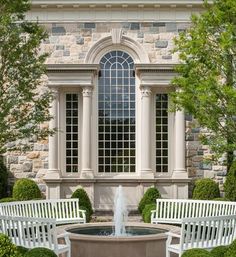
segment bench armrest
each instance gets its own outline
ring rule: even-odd
[[[155,210],[151,210],[151,214],[152,213],[158,212]]]
[[[81,213],[82,217],[86,223],[86,210],[83,210],[79,209],[79,213]]]
[[[176,234],[172,232],[166,232],[166,235],[169,237],[181,238],[181,235],[180,234]]]
[[[69,234],[70,233],[67,232],[57,235],[57,239],[61,238],[65,240],[66,245],[68,245],[69,247],[70,243]]]

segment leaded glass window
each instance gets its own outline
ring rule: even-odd
[[[168,171],[168,111],[167,113],[168,107],[168,95],[166,94],[157,94],[156,97],[156,172],[167,173]]]
[[[126,172],[135,172],[135,102],[135,88],[134,65],[133,59],[126,53],[121,51],[113,51],[106,54],[100,61],[101,75],[99,79],[98,92],[98,169],[99,173]]]
[[[78,94],[66,94],[66,171],[67,173],[78,172]]]

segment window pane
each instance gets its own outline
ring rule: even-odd
[[[168,111],[167,113],[168,107],[168,95],[166,94],[157,94],[156,97],[156,172],[161,173],[169,172],[168,171]]]
[[[105,148],[105,161],[101,163],[101,157],[99,160],[99,172],[135,172],[135,126],[136,122],[135,115],[135,78],[133,77],[134,71],[134,67],[132,58],[128,54],[121,51],[113,51],[106,54],[101,60],[100,64],[103,70],[99,79],[98,92],[98,121],[99,125],[98,136],[98,152],[100,158],[103,153],[101,151]]]
[[[74,172],[78,172],[78,94],[66,94],[66,172],[69,173]]]

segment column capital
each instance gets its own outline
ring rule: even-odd
[[[150,97],[152,93],[151,87],[145,86],[141,86],[143,87],[140,87],[142,97]]]
[[[92,96],[93,88],[91,87],[83,87],[83,92],[82,90],[83,97],[91,97]]]

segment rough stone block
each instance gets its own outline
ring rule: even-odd
[[[40,153],[35,151],[33,152],[29,152],[31,153],[27,154],[27,158],[30,159],[35,159],[39,157]]]
[[[155,47],[158,48],[167,48],[168,46],[168,41],[156,41],[155,43]]]
[[[130,28],[132,30],[139,30],[140,28],[140,23],[131,23]]]
[[[204,156],[204,151],[203,150],[199,150],[198,152],[197,150],[197,154],[202,156],[203,154]]]
[[[69,50],[65,50],[64,52],[63,50],[63,56],[70,56],[70,51]]]
[[[177,30],[177,24],[175,23],[169,22],[171,23],[166,23],[166,31],[169,32],[176,32]]]
[[[18,164],[18,156],[8,156],[7,160],[8,164]]]
[[[22,169],[23,167],[23,172],[31,172],[32,170],[32,162],[27,161],[29,162],[24,162],[23,165]]]
[[[52,27],[52,35],[56,35],[60,34],[61,35],[65,35],[66,33],[66,31],[64,27],[62,26],[58,27]]]
[[[167,60],[171,60],[172,59],[172,55],[165,55],[161,57],[163,58],[161,59]]]
[[[221,172],[217,172],[217,176],[222,176],[223,177],[227,175],[227,171],[219,171]]]
[[[186,141],[194,141],[194,137],[193,134],[187,134],[186,137]]]
[[[200,132],[200,128],[192,128],[192,133],[199,133]]]
[[[65,46],[63,45],[56,45],[56,50],[64,50]]]
[[[23,171],[23,165],[21,164],[11,164],[10,167],[10,172],[14,173],[12,174],[18,173],[22,173]]]
[[[204,178],[214,178],[215,175],[213,171],[205,170],[204,171]]]
[[[212,165],[209,163],[205,163],[203,162],[199,164],[199,168],[202,170],[211,170],[212,169]]]
[[[129,29],[130,27],[130,23],[122,23],[122,27],[126,29]]]
[[[153,26],[154,27],[165,27],[166,25],[166,23],[164,22],[157,22],[155,23],[154,21]]]
[[[84,38],[82,37],[76,37],[76,44],[81,45],[85,44],[84,43]]]
[[[137,38],[143,38],[144,37],[144,33],[140,31],[138,31],[137,36]]]
[[[96,24],[94,23],[84,23],[84,28],[86,29],[90,29],[93,28],[91,29],[96,28]]]

